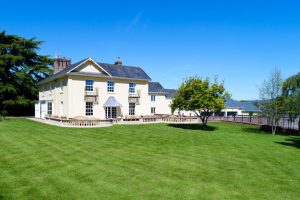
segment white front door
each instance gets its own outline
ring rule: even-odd
[[[40,118],[44,119],[46,114],[47,114],[47,106],[46,102],[41,102],[40,107]]]
[[[35,103],[35,118],[40,118],[41,117],[40,112],[40,102],[36,102],[38,103]]]

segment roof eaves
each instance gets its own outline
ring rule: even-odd
[[[67,75],[68,74],[63,73],[65,74],[58,75],[60,76],[54,76],[56,77],[52,76],[54,77],[50,76],[38,82],[37,85],[41,85],[49,82],[57,79]]]

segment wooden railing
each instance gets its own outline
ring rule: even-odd
[[[145,117],[141,118],[142,120],[142,122],[159,122],[176,123],[197,123],[199,121],[197,117],[178,117],[170,116],[168,117]]]
[[[271,125],[271,121],[270,118],[266,117],[254,116],[238,116],[234,117],[234,116],[221,117],[215,116],[211,116],[209,119],[209,121],[220,121],[231,122],[249,124],[264,126],[263,125],[269,126]],[[297,119],[296,117],[295,119],[291,121],[288,117],[281,117],[279,121],[278,122],[278,127],[280,127],[284,129],[292,129],[297,130],[299,129],[298,125],[299,126],[298,122],[299,118]]]

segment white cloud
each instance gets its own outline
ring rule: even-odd
[[[127,31],[129,31],[133,29],[139,22],[142,14],[141,12],[138,12],[135,16],[134,18],[130,23],[127,28]]]

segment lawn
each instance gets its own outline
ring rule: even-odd
[[[115,125],[111,127],[83,129],[77,128],[62,128],[43,124],[24,119],[11,118],[5,121],[0,122],[0,199],[140,199],[273,199],[300,199],[300,140],[298,136],[271,135],[260,131],[253,126],[227,123],[209,123],[213,128],[209,131],[200,130],[198,125],[176,125],[158,124],[136,125]]]

